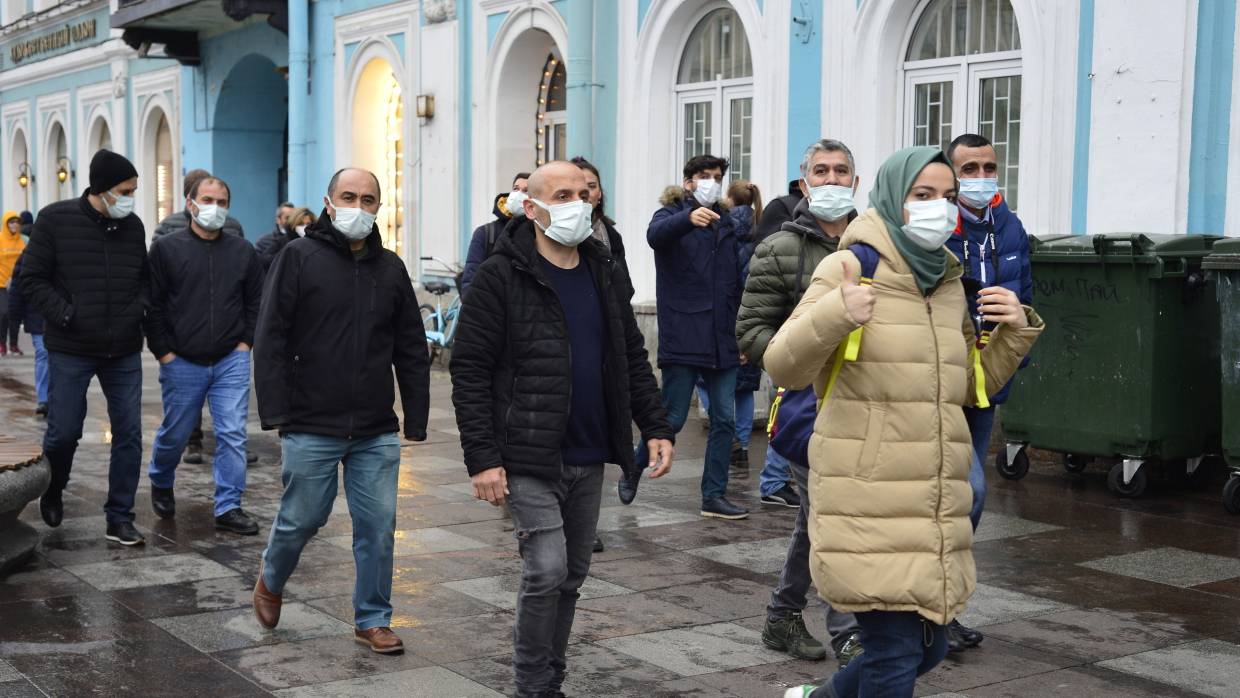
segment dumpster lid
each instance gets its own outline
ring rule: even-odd
[[[1075,236],[1059,236],[1038,240],[1032,246],[1033,259],[1042,261],[1095,260],[1104,255],[1108,261],[1126,260],[1152,262],[1158,257],[1202,257],[1208,254],[1217,237],[1194,235],[1146,233],[1116,233],[1110,234]]]
[[[1203,269],[1222,269],[1227,270],[1240,269],[1240,238],[1221,239],[1215,243],[1210,254],[1202,263]]]

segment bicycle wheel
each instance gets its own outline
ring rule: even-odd
[[[442,318],[434,307],[428,304],[421,304],[419,308],[426,338],[429,361],[434,362],[439,353],[441,339],[443,335],[441,327]]]

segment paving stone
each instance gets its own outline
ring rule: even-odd
[[[514,614],[510,611],[496,611],[488,614],[425,623],[411,632],[402,632],[401,636],[407,650],[441,665],[512,652]]]
[[[403,529],[395,531],[395,555],[398,557],[424,554],[473,550],[488,547],[486,544],[472,538],[438,528]],[[327,538],[328,542],[347,550],[352,550],[352,535]]]
[[[648,590],[727,578],[737,574],[737,569],[704,558],[680,553],[669,553],[650,557],[625,558],[620,560],[596,562],[591,565],[590,575],[635,590]]]
[[[648,593],[631,593],[622,595],[582,600],[577,603],[572,636],[577,640],[586,641],[710,623],[714,620],[704,613],[684,608],[660,599],[654,598]]]
[[[1187,587],[1220,581],[1240,576],[1240,559],[1219,556],[1168,547],[1164,547],[1130,554],[1114,556],[1088,562],[1081,563],[1082,566],[1101,571],[1180,587]]]
[[[300,603],[285,603],[282,609],[279,625],[275,630],[266,630],[259,625],[251,608],[246,608],[192,615],[152,619],[154,623],[176,637],[203,652],[210,652],[334,635],[352,637],[353,626]]]
[[[616,531],[674,524],[700,520],[699,515],[665,508],[650,504],[635,504],[625,506],[605,506],[601,508],[597,527],[597,531]]]
[[[368,698],[442,698],[448,696],[455,698],[488,698],[502,695],[449,670],[441,667],[421,668],[276,691],[275,695],[290,698],[343,698],[347,697]]]
[[[239,576],[230,576],[176,584],[125,589],[112,592],[112,597],[145,618],[153,618],[192,614],[234,608],[248,607],[252,602],[253,581]]]
[[[959,618],[960,622],[969,627],[977,627],[1007,622],[1013,620],[1060,611],[1068,609],[1069,605],[985,584],[978,583],[974,593],[967,603],[966,612]]]
[[[697,676],[713,672],[782,661],[786,659],[786,655],[769,650],[761,645],[760,634],[730,623],[719,623],[684,629],[668,630],[623,637],[601,640],[595,643],[603,647],[630,655],[683,676]]]
[[[563,690],[567,695],[582,696],[604,696],[619,698],[650,698],[650,687],[660,682],[678,678],[677,674],[631,656],[586,643],[576,643],[569,646],[566,652],[567,671]],[[447,665],[447,667],[505,695],[512,695],[516,692],[511,653]]]
[[[1201,694],[1183,690],[1155,682],[1094,666],[1086,666],[1059,670],[967,690],[968,698],[1062,698],[1067,697],[1090,698],[1201,698]]]
[[[169,584],[205,579],[235,576],[235,571],[196,553],[172,554],[109,562],[91,563],[66,567],[67,571],[82,579],[92,586],[103,591]]]
[[[515,610],[517,602],[517,594],[521,581],[521,575],[503,575],[499,576],[447,582],[443,586],[473,597],[500,608],[508,610]],[[631,593],[630,589],[591,577],[587,577],[579,591],[581,600]]]
[[[1064,656],[1093,662],[1137,653],[1182,642],[1192,638],[1175,626],[1151,623],[1142,623],[1117,617],[1100,611],[1082,610],[1070,610],[1061,612],[994,625],[987,628],[987,635],[997,637],[1012,643]]]
[[[0,659],[0,682],[4,682],[15,681],[23,678],[21,673],[20,673],[10,664],[2,659]]]
[[[145,698],[184,698],[188,696],[226,696],[230,698],[249,698],[271,694],[231,670],[227,666],[201,655],[196,657],[174,661],[148,661],[138,672],[132,667],[97,666],[89,670],[48,674],[35,677],[30,680],[48,696],[141,696]]]
[[[1042,533],[1061,529],[1061,526],[1033,521],[989,511],[983,515],[974,537],[974,542],[983,542]]]
[[[772,585],[732,578],[649,591],[652,597],[704,613],[718,620],[728,620],[749,617],[762,612],[769,603]]]
[[[429,666],[429,661],[410,652],[392,655],[380,655],[355,643],[350,636],[327,637],[219,652],[212,656],[265,688],[272,690],[314,684],[320,684]]]
[[[393,629],[408,628],[419,629],[428,622],[473,616],[493,611],[493,606],[475,598],[437,584],[424,584],[418,585],[398,584],[394,586],[391,602],[394,612],[391,622]],[[351,594],[336,596],[307,601],[308,605],[323,611],[347,623],[353,623],[355,613]]]
[[[689,554],[760,573],[772,573],[782,571],[785,561],[788,542],[788,537],[783,537],[729,544],[685,551]]]
[[[46,694],[40,690],[28,680],[24,679],[9,681],[0,683],[0,698],[46,698]]]
[[[949,654],[945,660],[923,677],[924,682],[949,690],[965,692],[977,687],[1050,672],[1080,664],[1081,660],[1057,655],[1050,652],[1018,646],[995,637],[989,637],[978,647],[959,654]]]
[[[1101,662],[1099,666],[1152,680],[1217,698],[1234,698],[1240,688],[1240,645],[1212,639],[1168,647]]]

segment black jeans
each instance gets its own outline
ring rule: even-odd
[[[111,432],[111,456],[109,470],[109,493],[104,509],[108,523],[134,520],[133,505],[140,477],[142,445],[141,408],[142,374],[140,354],[136,353],[111,359],[79,356],[49,351],[49,404],[48,425],[42,446],[51,468],[52,480],[48,491],[58,493],[67,487],[77,446],[81,438],[87,407],[87,392],[92,379],[97,377],[106,400]]]
[[[516,475],[508,476],[508,501],[523,562],[523,568],[515,618],[513,663],[518,697],[541,696],[562,686],[566,671],[566,652],[580,589],[588,573],[599,513],[603,478],[603,465],[565,465],[559,481]]]
[[[8,293],[7,288],[0,287],[0,342],[6,347],[17,347],[22,318],[9,315],[8,306]]]

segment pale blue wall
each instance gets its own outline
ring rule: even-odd
[[[787,164],[786,179],[791,180],[800,177],[799,167],[801,158],[808,145],[824,136],[821,113],[823,44],[822,3],[808,3],[804,5],[810,20],[809,30],[794,22],[789,22],[789,80],[787,108]],[[779,188],[767,192],[767,200],[784,193],[783,183],[772,182],[768,186]],[[829,133],[831,125],[827,124],[826,129]],[[800,16],[800,9],[793,15]]]

